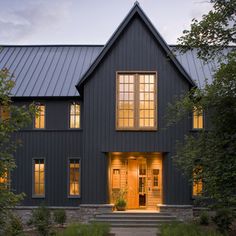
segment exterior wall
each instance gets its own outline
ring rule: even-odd
[[[15,134],[15,138],[21,141],[22,145],[18,149],[15,155],[17,168],[14,171],[11,176],[12,182],[12,188],[18,193],[24,192],[26,196],[23,200],[22,205],[30,206],[39,205],[43,202],[50,206],[78,206],[81,201],[81,198],[68,198],[68,162],[69,158],[80,158],[82,164],[82,130],[69,130],[69,108],[70,100],[58,100],[45,100],[43,101],[46,107],[46,128],[43,130],[34,130],[32,124],[26,129],[18,132]],[[32,158],[45,158],[45,198],[32,198]],[[29,104],[30,101],[22,101],[16,100],[15,105],[24,105]],[[34,101],[42,101],[38,99]]]
[[[188,182],[175,167],[171,158],[175,151],[176,140],[183,140],[184,136],[190,130],[191,120],[185,120],[172,127],[166,127],[165,117],[168,102],[173,102],[176,96],[189,89],[189,84],[180,74],[159,45],[139,18],[135,18],[131,22],[128,27],[113,46],[112,50],[105,57],[84,86],[84,114],[83,139],[84,145],[83,156],[84,156],[82,177],[86,183],[82,186],[83,194],[83,202],[90,203],[108,203],[107,178],[107,165],[108,159],[105,153],[114,152],[160,152],[165,153],[163,164],[164,177],[163,182],[164,199],[163,200],[164,204],[189,204],[191,199],[191,187]],[[115,126],[115,119],[116,109],[115,105],[116,77],[116,71],[157,71],[158,79],[157,89],[158,93],[158,131],[116,131]]]

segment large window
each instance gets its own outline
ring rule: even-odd
[[[43,159],[34,159],[33,162],[33,196],[40,197],[44,197],[45,195],[45,160]]]
[[[203,112],[202,108],[198,108],[194,107],[193,110],[193,129],[202,129],[204,124],[203,123]]]
[[[9,174],[7,170],[2,174],[2,176],[0,178],[0,190],[3,189],[7,188],[9,185]]]
[[[71,104],[70,107],[70,128],[80,128],[80,105],[79,103],[75,103],[75,102]]]
[[[69,196],[79,196],[80,194],[80,163],[79,159],[70,159],[69,162]]]
[[[156,83],[157,85],[156,77],[156,73],[117,73],[117,114],[116,125],[117,129],[126,130],[124,129],[133,130],[145,129],[144,130],[156,129],[157,125],[157,119],[156,115],[157,111],[157,98]]]
[[[45,128],[45,105],[41,104],[37,104],[36,106],[37,112],[35,116],[34,127],[36,129],[41,129]]]

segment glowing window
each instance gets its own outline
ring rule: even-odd
[[[34,128],[37,129],[41,129],[45,128],[45,105],[39,104],[40,105],[36,105],[37,112],[35,116]]]
[[[202,194],[203,187],[203,183],[202,179],[196,179],[196,176],[200,173],[198,172],[202,172],[202,167],[199,167],[199,166],[195,168],[193,172],[193,180],[194,178],[193,185],[193,196],[198,196]]]
[[[8,172],[9,171],[5,171],[1,177],[0,178],[0,189],[4,189],[7,188],[9,182],[8,175],[9,177]]]
[[[10,118],[10,114],[9,107],[4,106],[0,106],[0,120],[5,121],[9,119]]]
[[[156,73],[135,73],[125,74],[119,73],[117,77],[117,129],[156,129],[156,104],[157,100],[156,91]]]
[[[33,195],[36,196],[44,196],[45,194],[45,164],[44,159],[34,159],[33,168]]]
[[[80,195],[80,164],[79,159],[70,159],[69,162],[69,195],[72,196],[76,196]]]
[[[200,108],[197,109],[196,106],[193,110],[193,128],[196,129],[202,129],[203,127],[203,110]]]
[[[70,106],[70,128],[80,128],[80,104],[76,103],[72,103]]]

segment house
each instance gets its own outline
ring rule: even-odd
[[[14,74],[15,86],[12,92],[12,99],[16,105],[27,105],[35,101],[40,111],[31,125],[15,134],[16,138],[22,140],[23,145],[15,154],[17,169],[11,174],[12,186],[16,193],[24,192],[26,196],[22,203],[22,209],[28,209],[43,202],[52,207],[63,207],[67,209],[82,209],[89,214],[86,209],[110,211],[120,191],[126,191],[127,209],[184,210],[192,210],[193,187],[174,164],[172,157],[175,153],[176,141],[183,141],[185,135],[194,130],[201,129],[205,125],[203,117],[194,115],[171,127],[167,127],[165,118],[168,104],[175,101],[176,97],[186,92],[194,86],[201,84],[205,77],[211,77],[215,64],[203,64],[194,50],[181,55],[178,51],[173,54],[174,45],[168,46],[138,4],[137,2],[109,40],[106,45],[21,46],[3,46],[0,55],[0,68],[6,67]],[[199,191],[200,186],[194,186],[194,192]]]

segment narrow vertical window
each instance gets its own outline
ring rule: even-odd
[[[2,176],[0,178],[0,189],[6,189],[8,187],[9,179],[9,174],[7,170],[2,174]]]
[[[33,195],[35,196],[44,197],[45,193],[45,163],[44,159],[34,159],[33,168]]]
[[[1,106],[0,104],[0,119],[1,121],[5,121],[9,119],[10,117],[9,107],[5,106]]]
[[[157,105],[156,86],[156,73],[134,73],[136,72],[128,74],[118,73],[117,78],[117,129],[126,130],[124,129],[133,130],[144,129],[149,130],[156,129],[156,109]]]
[[[203,127],[203,112],[202,108],[198,108],[194,107],[193,110],[193,129],[202,129]]]
[[[80,164],[79,159],[70,159],[69,162],[69,195],[72,196],[79,196],[80,194]]]
[[[45,128],[45,105],[41,104],[37,104],[39,105],[36,105],[37,112],[35,116],[34,128],[37,129],[41,129]]]
[[[70,106],[70,128],[80,128],[80,104],[78,103],[72,103]]]
[[[193,196],[198,196],[202,194],[203,187],[203,183],[202,179],[196,179],[196,176],[200,173],[198,172],[202,172],[202,167],[199,166],[197,167],[193,170],[193,188],[192,192]]]

